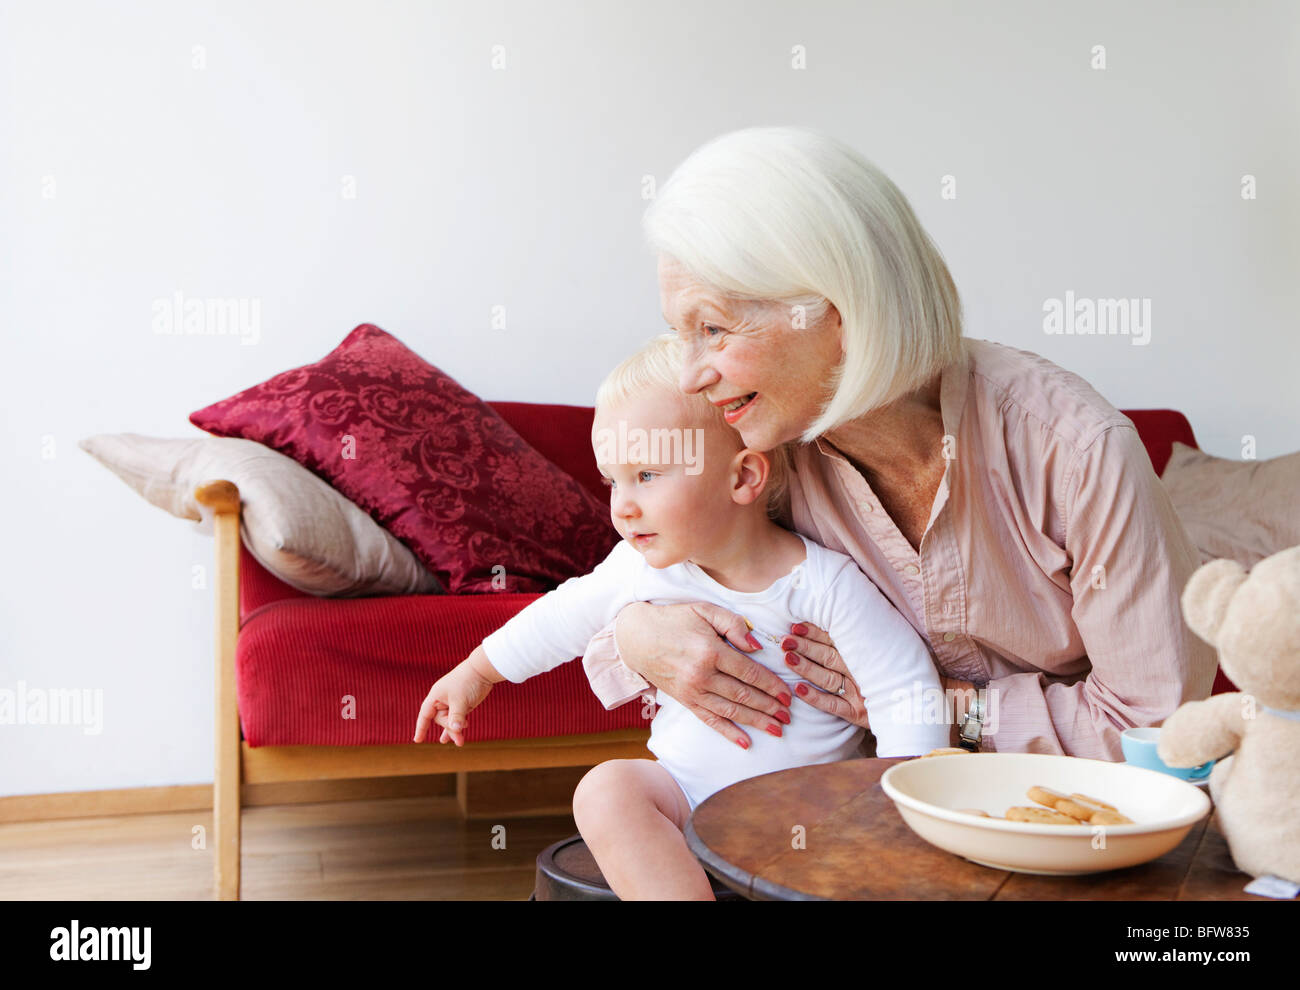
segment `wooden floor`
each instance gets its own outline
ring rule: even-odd
[[[464,821],[454,796],[427,796],[244,808],[242,822],[242,900],[407,900],[411,899],[526,900],[534,887],[536,855],[548,845],[577,832],[572,816],[523,817]],[[0,824],[0,898],[40,900],[213,900],[212,816],[210,811],[121,816]],[[193,849],[195,826],[203,826],[208,848]],[[494,830],[504,829],[504,848],[494,848]]]

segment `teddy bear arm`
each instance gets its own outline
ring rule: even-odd
[[[1183,768],[1197,766],[1210,760],[1220,758],[1238,749],[1245,728],[1240,691],[1212,696],[1208,700],[1186,703],[1165,720],[1161,731],[1158,752],[1161,759],[1170,766]]]

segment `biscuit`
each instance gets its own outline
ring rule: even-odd
[[[1118,809],[1114,806],[1107,803],[1080,793],[1074,793],[1068,796],[1077,801],[1090,803],[1104,809],[1117,812]]]
[[[1094,798],[1077,793],[1068,796],[1049,787],[1034,785],[1027,790],[1027,797],[1044,807],[1015,807],[1008,809],[1005,820],[1047,824],[1078,825],[1088,824],[1101,825],[1133,824],[1132,820],[1123,815],[1113,806]],[[979,813],[969,809],[961,809],[973,813]]]
[[[953,755],[966,754],[970,751],[960,748],[947,747],[935,749],[920,758],[924,758],[947,755]]]
[[[1056,813],[1070,819],[1069,824],[1083,825],[1088,823],[1088,816],[1080,817],[1074,815],[1062,808],[1058,804],[1058,808],[1054,809]]]
[[[1026,796],[1034,802],[1056,810],[1059,801],[1068,800],[1065,794],[1046,787],[1036,785],[1029,788]]]
[[[1077,800],[1073,798],[1064,797],[1053,806],[1060,812],[1080,820],[1082,822],[1089,822],[1095,813],[1110,810],[1094,804]]]
[[[1133,820],[1115,811],[1106,809],[1102,809],[1095,812],[1089,820],[1092,825],[1119,825],[1134,824]]]
[[[1076,825],[1081,823],[1075,819],[1056,811],[1040,807],[1012,807],[1007,810],[1006,819],[1012,821],[1045,824]]]

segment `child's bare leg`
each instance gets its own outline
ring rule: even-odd
[[[574,795],[574,816],[583,837],[612,890],[621,900],[715,900],[708,876],[686,844],[683,831],[690,814],[689,803],[676,782],[657,762],[643,759],[611,760],[592,769],[581,781]]]

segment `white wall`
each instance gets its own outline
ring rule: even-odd
[[[1085,376],[1120,408],[1170,406],[1186,411],[1205,450],[1234,457],[1249,433],[1261,458],[1299,449],[1300,165],[1300,19],[1296,4],[1051,3],[595,3],[150,3],[6,3],[0,9],[0,315],[6,355],[0,366],[8,460],[2,494],[7,566],[0,577],[0,686],[102,688],[105,708],[100,735],[69,726],[0,726],[0,795],[210,781],[212,760],[212,593],[191,588],[191,567],[211,563],[211,540],[147,504],[75,446],[97,431],[191,436],[190,411],[328,352],[358,322],[376,322],[486,398],[587,403],[605,370],[661,325],[652,259],[640,238],[642,176],[663,180],[692,148],[727,129],[769,122],[824,127],[859,147],[901,186],[948,259],[965,301],[969,333],[1037,351]],[[1041,306],[1068,289],[1087,297],[1144,297],[1152,300],[1152,338],[1046,336]],[[260,339],[155,335],[152,302],[180,291],[187,297],[244,297],[261,305]],[[507,330],[490,330],[491,306],[506,306]],[[1242,200],[1242,175],[1256,176],[1258,199]],[[956,176],[957,199],[940,198],[941,176]],[[1092,46],[1105,45],[1106,69],[1090,68]],[[806,69],[791,68],[794,45],[805,47]],[[493,45],[504,45],[505,69],[492,69]]]

